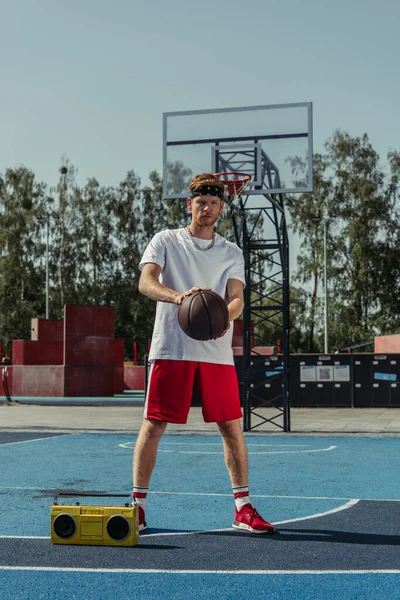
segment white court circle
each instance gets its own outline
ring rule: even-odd
[[[336,444],[328,447],[307,449],[285,450],[279,450],[253,451],[249,448],[256,447],[268,448],[275,447],[298,448],[305,448],[309,445],[293,444],[268,444],[247,444],[248,452],[249,455],[282,454],[313,453],[331,451],[337,448]],[[206,443],[207,446],[217,445],[222,448],[218,451],[214,450],[209,451],[203,450],[184,450],[166,449],[162,447],[158,448],[158,453],[185,454],[193,454],[218,455],[223,454],[223,450],[221,444],[211,443]],[[204,447],[204,443],[178,442],[180,443],[169,443],[169,445],[179,446],[200,446]],[[126,449],[133,449],[136,443],[132,441],[119,444],[119,447]]]

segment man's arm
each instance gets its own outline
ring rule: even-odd
[[[211,288],[205,287],[194,287],[182,293],[180,293],[161,284],[158,279],[161,272],[161,267],[155,263],[147,263],[143,266],[139,282],[139,292],[148,297],[156,301],[172,303],[180,305],[182,302],[183,298],[190,295],[196,291],[203,290],[208,290]]]
[[[228,300],[227,304],[229,316],[229,320],[227,329],[218,337],[222,338],[230,328],[230,322],[234,320],[239,317],[242,312],[244,307],[243,290],[243,284],[240,280],[234,279],[229,279],[227,283],[227,294]]]
[[[243,284],[240,280],[236,279],[229,279],[227,283],[228,308],[229,316],[229,320],[232,321],[239,317],[242,312],[244,307],[243,290]]]
[[[161,272],[161,268],[158,264],[152,263],[147,263],[143,266],[139,282],[139,292],[146,296],[156,301],[180,304],[182,294],[179,293],[162,285],[158,279]]]

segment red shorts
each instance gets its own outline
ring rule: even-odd
[[[190,361],[168,360],[155,360],[150,367],[144,414],[145,418],[180,424],[186,423],[191,404],[194,386],[196,388],[201,400],[203,418],[205,422],[223,422],[241,418],[242,414],[236,370],[234,366],[229,365]]]

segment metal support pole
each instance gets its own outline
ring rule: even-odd
[[[251,431],[251,412],[250,389],[250,381],[249,374],[251,350],[251,310],[250,306],[251,302],[251,276],[250,261],[249,240],[246,221],[244,221],[242,236],[243,241],[242,246],[245,266],[245,276],[246,286],[244,290],[244,295],[245,305],[243,313],[243,401],[243,427],[244,431]]]
[[[327,234],[328,222],[325,218],[324,223],[324,353],[328,355],[329,349],[329,342],[328,319],[328,292],[327,269]]]
[[[283,398],[283,427],[285,432],[289,432],[291,427],[290,420],[290,390],[289,386],[290,376],[290,350],[289,346],[290,340],[290,315],[289,270],[289,248],[287,230],[285,219],[283,214],[281,225],[282,245],[282,299],[283,303],[282,320],[282,348],[283,370],[283,384],[282,388]]]
[[[49,319],[49,222],[50,218],[48,214],[47,216],[46,223],[46,319]]]

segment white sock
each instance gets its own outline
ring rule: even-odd
[[[251,501],[249,495],[249,490],[248,486],[240,486],[238,487],[234,487],[233,490],[236,509],[239,510],[244,506],[247,504],[251,504]]]
[[[144,488],[145,487],[138,487],[134,486],[133,491],[133,496],[138,506],[142,507],[144,511],[146,505],[147,495],[148,491],[148,487]]]

